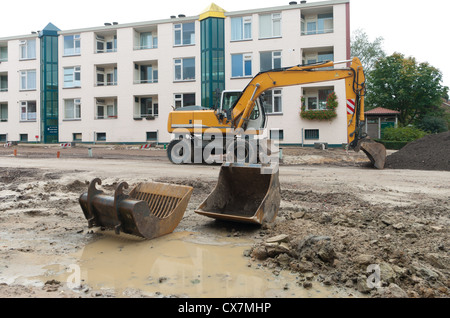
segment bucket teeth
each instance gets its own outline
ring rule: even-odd
[[[96,184],[101,185],[101,180],[97,178],[90,183],[88,188],[88,192],[80,195],[79,202],[90,228],[95,226],[113,230],[118,234],[122,232],[150,239],[171,233],[178,225],[184,214],[191,196],[193,189],[192,187],[160,183],[141,183],[131,190],[129,194],[124,194],[123,190],[128,188],[128,184],[125,182],[120,183],[116,188],[113,196],[104,195],[102,191],[96,189]]]

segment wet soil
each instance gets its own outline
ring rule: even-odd
[[[88,158],[86,148],[60,150],[56,147],[19,147],[15,157],[10,148],[0,150],[0,297],[87,297],[196,297],[201,278],[188,279],[186,289],[176,277],[166,274],[146,275],[147,285],[132,285],[133,275],[115,278],[111,272],[100,280],[103,284],[118,279],[123,288],[110,289],[94,281],[103,273],[94,267],[90,271],[91,279],[84,281],[81,289],[74,290],[66,287],[64,272],[91,249],[98,255],[113,255],[103,246],[99,252],[93,244],[104,244],[114,239],[105,231],[89,229],[78,202],[79,196],[87,190],[87,185],[95,176],[103,179],[101,189],[110,194],[118,183],[127,181],[131,190],[136,183],[149,181],[166,182],[192,186],[194,190],[184,217],[173,235],[193,234],[196,244],[221,245],[232,239],[245,245],[238,254],[244,257],[242,272],[264,270],[272,285],[265,297],[299,297],[299,289],[306,292],[302,297],[312,297],[308,292],[320,287],[334,289],[318,293],[321,297],[450,297],[449,224],[450,172],[394,169],[376,170],[368,167],[368,159],[362,154],[341,150],[283,149],[283,162],[280,167],[281,205],[275,222],[262,227],[212,220],[193,212],[216,186],[220,166],[174,166],[168,162],[163,149],[148,150],[99,148],[94,150],[100,158]],[[133,251],[134,245],[121,242],[111,248],[118,254],[126,252],[137,257],[146,254],[145,250]],[[238,289],[228,291],[227,297],[241,297]],[[216,267],[218,263],[204,262],[204,268]],[[372,280],[377,268],[381,276],[379,280]],[[152,248],[164,248],[151,241]],[[239,272],[240,265],[233,267],[232,272]],[[55,151],[61,151],[61,158],[56,158]],[[151,294],[144,289],[152,285]],[[209,272],[205,280],[215,275]],[[377,283],[374,288],[367,281]],[[177,289],[164,284],[173,284]]]

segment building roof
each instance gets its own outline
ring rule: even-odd
[[[398,111],[388,109],[380,107],[378,107],[371,110],[365,112],[365,115],[397,115],[401,113]]]
[[[225,10],[214,3],[211,3],[200,15],[200,16],[199,20],[203,20],[210,17],[225,18]]]

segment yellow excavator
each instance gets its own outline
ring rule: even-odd
[[[330,81],[345,80],[347,112],[347,140],[349,148],[356,151],[363,150],[376,168],[383,170],[386,156],[385,149],[381,144],[370,141],[361,130],[361,124],[364,120],[364,108],[365,78],[363,68],[358,58],[349,61],[335,62],[331,61],[309,65],[302,65],[263,72],[256,75],[242,92],[230,91],[223,91],[219,107],[212,109],[199,106],[189,106],[176,109],[169,114],[167,130],[176,136],[167,146],[167,154],[170,161],[177,164],[184,163],[197,163],[205,161],[205,157],[194,156],[196,151],[202,154],[211,142],[212,135],[216,145],[213,150],[222,149],[224,154],[237,153],[237,149],[242,143],[245,147],[244,155],[246,162],[253,162],[259,151],[252,151],[251,145],[240,140],[237,136],[243,135],[247,137],[262,134],[267,122],[267,117],[264,111],[263,102],[260,98],[266,91],[274,88]],[[334,68],[335,65],[352,62],[349,68]]]
[[[347,125],[348,147],[356,151],[363,150],[376,168],[383,169],[386,157],[386,150],[383,145],[368,140],[361,131],[361,124],[364,120],[364,106],[365,78],[363,68],[358,57],[350,61],[329,62],[278,69],[260,73],[254,77],[242,92],[224,91],[219,106],[215,109],[193,106],[176,109],[169,114],[168,131],[176,136],[167,146],[167,154],[170,161],[177,164],[215,162],[210,158],[226,156],[226,162],[222,164],[217,184],[213,191],[195,211],[198,214],[217,219],[257,224],[272,223],[278,212],[281,199],[278,164],[278,155],[272,156],[270,143],[263,137],[267,119],[261,97],[264,92],[273,88],[329,81],[345,80],[346,94],[346,102],[353,110],[347,114]],[[111,197],[95,187],[102,184],[100,179],[95,179],[89,185],[88,192],[80,195],[79,202],[90,227],[98,226],[143,237],[149,239],[171,233],[182,219],[192,192],[193,187],[158,183],[147,183],[139,184],[127,195],[122,190],[128,188],[128,183],[120,183]],[[333,68],[338,64],[351,62],[350,67]]]

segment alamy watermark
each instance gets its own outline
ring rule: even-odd
[[[367,285],[367,287],[371,289],[376,288],[380,288],[381,286],[381,270],[379,265],[377,264],[372,264],[367,267],[366,273],[370,273],[370,274],[366,281]]]
[[[195,163],[220,164],[232,164],[236,163],[243,164],[260,164],[264,166],[270,166],[278,169],[279,159],[279,143],[278,139],[268,139],[263,136],[267,133],[257,134],[245,133],[241,130],[228,129],[225,135],[218,128],[194,129],[193,135],[188,129],[182,128],[176,128],[173,133],[178,142],[169,149],[172,162],[179,164]],[[194,125],[201,126],[197,121]]]

